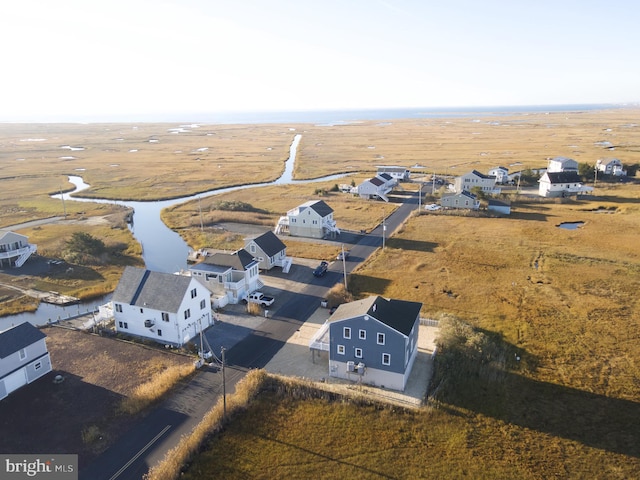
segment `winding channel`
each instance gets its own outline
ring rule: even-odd
[[[251,184],[217,189],[193,195],[162,201],[124,201],[116,200],[74,197],[73,194],[91,187],[79,176],[69,176],[69,181],[75,185],[76,189],[70,193],[52,195],[52,198],[74,201],[118,204],[131,208],[134,212],[131,230],[134,236],[142,246],[145,265],[149,270],[171,273],[186,269],[189,247],[179,235],[164,224],[161,219],[160,214],[163,209],[189,201],[244,189],[295,183],[308,183],[326,181],[341,178],[348,174],[337,174],[310,180],[303,180],[297,181],[292,179],[297,149],[302,136],[296,133],[290,148],[289,157],[286,161],[283,173],[276,181]]]
[[[73,201],[118,204],[134,209],[133,220],[130,228],[137,241],[141,244],[146,268],[150,270],[171,273],[186,269],[189,247],[181,237],[162,222],[160,215],[162,209],[189,201],[243,189],[265,187],[263,186],[310,183],[333,180],[345,177],[350,174],[336,174],[309,180],[293,180],[293,172],[298,145],[302,136],[297,133],[293,139],[283,173],[279,178],[274,181],[216,189],[202,193],[163,201],[125,201],[74,197],[73,194],[89,188],[80,176],[69,176],[69,181],[77,187],[70,193],[52,195],[51,198]],[[27,320],[36,325],[44,324],[51,320],[63,318],[93,310],[110,299],[110,294],[100,299],[95,299],[85,303],[64,307],[41,303],[37,311],[4,317],[0,318],[0,330]]]

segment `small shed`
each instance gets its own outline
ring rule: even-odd
[[[511,212],[511,205],[508,203],[493,199],[489,199],[488,202],[488,210],[494,212],[504,215],[509,215]]]

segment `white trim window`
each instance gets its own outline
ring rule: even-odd
[[[341,355],[345,355],[345,346],[343,345],[337,345],[337,354]]]
[[[377,336],[377,344],[380,345],[385,345],[385,334],[383,333],[378,333]]]
[[[389,366],[391,362],[391,355],[388,353],[383,353],[382,356],[382,364],[386,366]]]
[[[19,350],[19,359],[21,360],[25,360],[27,356],[26,349],[25,350],[24,348]]]
[[[359,332],[359,339],[364,340],[366,340],[366,330],[360,329]]]
[[[363,350],[360,348],[355,348],[355,357],[358,358],[363,358]]]
[[[115,306],[115,311],[119,313],[122,313],[123,309],[122,311],[122,304],[116,303]]]
[[[162,321],[167,322],[169,322],[169,313],[165,312],[162,312],[161,315]]]
[[[351,328],[349,327],[343,327],[343,338],[348,339],[352,338],[351,337]]]

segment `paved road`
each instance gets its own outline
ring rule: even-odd
[[[89,480],[140,480],[145,473],[162,459],[167,451],[179,443],[182,436],[189,433],[222,396],[222,373],[211,366],[199,372],[189,383],[173,393],[171,397],[147,416],[133,423],[128,432],[90,465],[80,471],[79,478]],[[314,312],[330,287],[343,280],[343,262],[333,262],[324,277],[316,278],[309,271],[310,282],[298,292],[278,299],[282,306],[269,315],[274,321],[264,322],[259,330],[253,331],[229,349],[226,353],[225,385],[227,393],[233,393],[237,382],[241,380],[249,369],[264,367],[287,341]],[[348,273],[383,244],[383,234],[388,237],[403,223],[417,206],[417,193],[406,197],[404,203],[388,217],[372,232],[364,236],[350,248],[351,255],[345,265]]]

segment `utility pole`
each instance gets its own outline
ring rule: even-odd
[[[201,231],[203,231],[203,220],[201,204],[201,198],[200,196],[198,197],[199,203],[199,209],[200,223]]]
[[[225,348],[221,347],[222,370],[223,386],[223,421],[227,420],[226,419],[226,390],[225,369]]]
[[[344,244],[342,244],[342,258],[343,264],[344,280],[345,292],[347,289],[347,282],[346,265],[346,261],[344,248]]]
[[[421,210],[421,206],[422,192],[423,182],[420,182],[419,193],[419,201],[418,212],[422,211]]]
[[[382,228],[382,248],[384,251],[385,247],[385,234],[386,230],[385,219],[385,214],[383,211]]]

